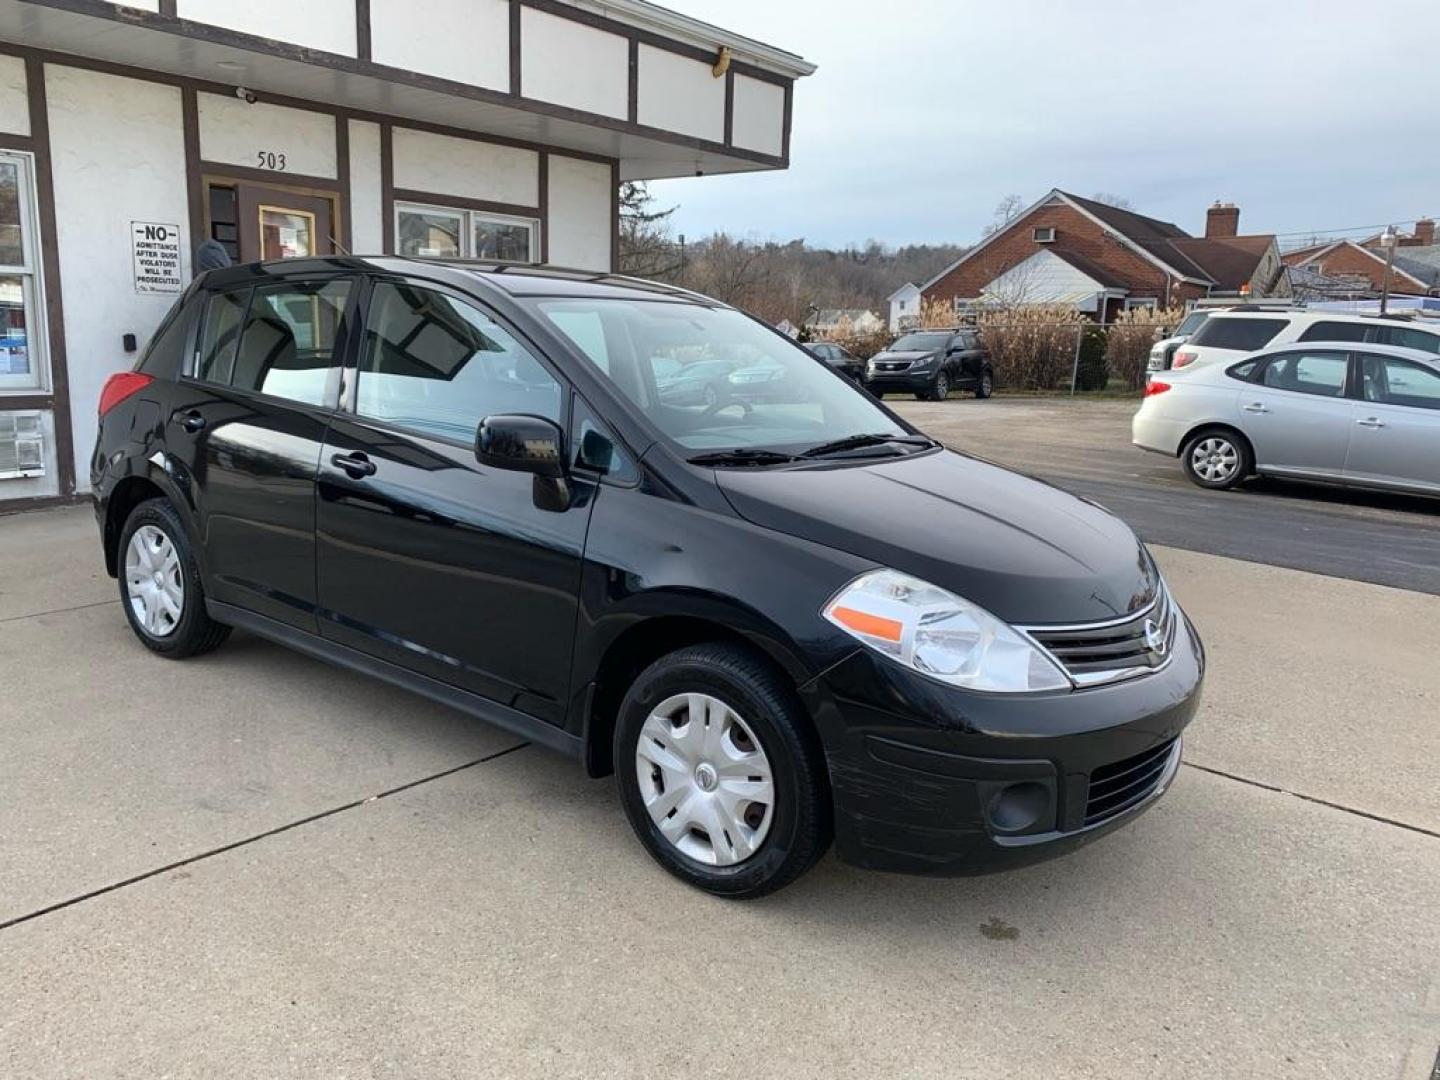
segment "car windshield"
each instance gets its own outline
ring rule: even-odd
[[[671,441],[686,451],[771,450],[789,455],[856,435],[905,436],[908,432],[845,379],[801,347],[737,311],[684,302],[606,298],[538,298],[528,303],[576,345],[580,352]],[[685,371],[705,371],[704,378],[686,378]]]
[[[1193,312],[1184,319],[1175,332],[1175,336],[1187,336],[1193,334],[1208,319],[1208,313],[1202,312]]]
[[[904,335],[890,345],[888,351],[899,352],[906,352],[931,351],[944,347],[950,335],[946,333],[931,333],[912,333]]]

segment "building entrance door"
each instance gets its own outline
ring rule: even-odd
[[[210,238],[220,240],[234,261],[240,262],[321,256],[335,253],[335,206],[331,197],[269,184],[213,178],[207,181],[207,212]]]

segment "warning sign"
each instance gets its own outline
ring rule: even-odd
[[[181,274],[180,231],[178,225],[138,222],[131,221],[132,249],[135,290],[141,294],[175,294],[183,291],[184,285]]]

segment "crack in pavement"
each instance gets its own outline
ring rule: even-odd
[[[113,604],[119,605],[119,598],[105,601],[100,601],[68,607],[43,611],[25,613],[11,616],[0,617],[0,623],[5,623],[27,619],[43,617],[48,615],[78,611]]]
[[[156,868],[4,921],[0,921],[0,931],[84,902],[185,866],[217,856],[294,829],[389,797],[494,760],[530,746],[529,742],[521,742],[485,756],[354,801],[313,814],[259,833]]]
[[[1302,800],[1381,823],[1393,826],[1440,840],[1440,831],[1409,823],[1275,785],[1245,777],[1216,768],[1197,764],[1185,759],[1182,764],[1193,769],[1262,789],[1295,797]]]

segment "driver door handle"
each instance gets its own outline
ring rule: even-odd
[[[376,474],[377,466],[364,454],[360,452],[355,452],[351,454],[336,454],[332,456],[331,463],[344,471],[353,479],[358,479]]]
[[[1386,426],[1384,422],[1377,417],[1373,417],[1363,418],[1356,421],[1358,425],[1376,429],[1382,428]]]
[[[1242,406],[1244,411],[1252,413],[1269,413],[1271,410],[1261,402],[1252,402]]]
[[[194,409],[183,412],[177,413],[171,418],[186,431],[193,433],[198,432],[204,428],[207,422],[204,416]]]

